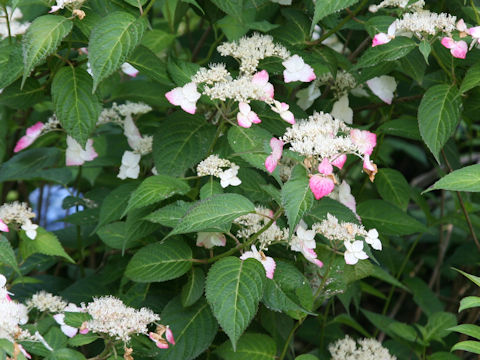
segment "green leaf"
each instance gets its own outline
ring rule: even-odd
[[[461,104],[460,99],[460,95],[457,88],[453,85],[441,84],[443,85],[436,85],[428,89],[423,97],[418,110],[419,129],[423,140],[435,157],[439,162],[439,155],[441,150],[454,131],[460,119],[460,110]]]
[[[346,325],[354,329],[366,337],[371,337],[371,335],[352,317],[346,314],[340,314],[331,320],[332,322]],[[298,359],[297,357],[296,360]]]
[[[397,207],[383,200],[367,200],[357,205],[357,212],[362,219],[366,228],[376,228],[381,234],[390,235],[409,235],[414,233],[427,231],[426,227],[415,219]]]
[[[205,283],[205,275],[202,269],[198,267],[193,267],[188,275],[188,280],[186,284],[182,287],[181,296],[181,302],[184,308],[193,305],[203,294]]]
[[[238,217],[255,211],[255,207],[253,203],[245,197],[237,194],[219,194],[207,199],[196,202],[187,212],[169,235],[180,234],[192,232],[216,230],[220,226],[229,224]]]
[[[206,184],[203,185],[200,189],[200,199],[202,200],[210,197],[215,195],[224,193],[223,189],[220,184],[219,181],[212,176],[211,175]]]
[[[401,338],[414,343],[418,336],[416,331],[414,327],[400,322],[393,322],[388,326],[390,331],[391,331],[397,336]]]
[[[390,42],[381,46],[377,46],[366,50],[355,66],[357,68],[371,67],[384,62],[394,61],[403,57],[410,53],[417,45],[416,45],[415,41],[407,37],[400,36],[394,39]]]
[[[151,50],[144,46],[138,46],[134,51],[127,61],[134,67],[141,72],[153,80],[157,81],[163,84],[171,86],[172,84],[168,76],[166,71],[165,66],[162,62]]]
[[[293,311],[298,311],[309,314],[311,309],[306,309],[305,307],[313,298],[312,291],[304,275],[293,265],[283,261],[277,260],[273,279],[267,279],[266,282],[265,289],[262,301],[269,309],[282,312]],[[302,287],[304,287],[309,290],[310,298],[302,302],[303,299],[300,299],[296,290]]]
[[[474,341],[463,341],[456,344],[452,347],[451,351],[456,351],[458,350],[470,352],[476,354],[480,354],[480,342]]]
[[[455,270],[463,275],[478,286],[480,287],[480,277],[469,274],[458,269],[453,268]]]
[[[448,329],[448,330],[458,332],[469,336],[478,339],[480,339],[480,326],[472,324],[462,324]]]
[[[4,105],[11,108],[18,109],[27,109],[32,106],[38,103],[43,99],[44,95],[44,87],[40,84],[38,80],[32,78],[28,78],[21,89],[21,80],[16,81],[4,89],[4,90],[0,96],[0,105]]]
[[[72,263],[76,262],[66,253],[58,239],[53,233],[47,231],[41,227],[37,227],[37,235],[34,240],[32,240],[26,236],[25,232],[21,230],[20,234],[21,240],[19,248],[23,258],[25,259],[32,255],[36,253],[40,253],[45,255],[54,256],[59,256],[64,258]]]
[[[98,96],[92,94],[92,78],[85,70],[71,66],[66,66],[56,73],[52,83],[52,96],[55,109],[55,113],[62,126],[68,134],[72,137],[83,147],[84,147],[90,135],[94,130],[102,108]]]
[[[81,353],[77,351],[65,348],[61,348],[63,349],[56,349],[45,358],[47,360],[86,360],[85,356]]]
[[[303,166],[297,165],[292,171],[292,175],[286,184],[282,188],[282,204],[285,209],[290,231],[289,232],[289,236],[291,237],[298,224],[306,212],[310,210],[314,202],[313,195],[309,186],[309,179],[305,169]]]
[[[429,316],[442,311],[444,307],[440,300],[436,297],[434,293],[423,280],[417,277],[404,279],[404,282],[413,294],[413,299],[416,304]]]
[[[191,207],[191,203],[180,200],[176,202],[168,205],[152,213],[144,218],[144,220],[160,224],[164,226],[170,227],[174,228],[183,217],[187,211]]]
[[[437,312],[429,316],[427,324],[425,327],[426,333],[424,337],[426,341],[431,341],[433,340],[440,341],[452,331],[451,328],[457,325],[457,320],[455,315],[451,313],[445,312]]]
[[[38,148],[36,149],[30,149],[24,150],[10,158],[7,162],[3,163],[0,167],[0,182],[31,179],[39,176],[43,170],[45,168],[53,166],[60,158],[61,154],[60,150],[56,148]]]
[[[462,94],[470,90],[475,87],[480,85],[480,63],[476,63],[467,71],[460,87],[460,93]]]
[[[109,14],[98,23],[92,31],[89,42],[88,49],[88,56],[92,71],[93,77],[93,91],[95,91],[99,83],[119,68],[131,54],[140,41],[146,28],[146,24],[143,17],[138,19],[134,16],[126,12],[118,11]]]
[[[54,53],[60,44],[63,38],[70,33],[73,25],[71,20],[61,16],[55,15],[42,15],[44,16],[37,17],[28,28],[23,41],[23,47],[24,71],[23,75],[22,86],[34,67],[41,63],[48,56]]]
[[[419,45],[419,50],[423,56],[426,63],[426,64],[430,64],[429,63],[428,59],[431,52],[431,47],[430,43],[426,40],[422,40]]]
[[[16,258],[15,253],[10,243],[6,237],[2,235],[0,237],[0,264],[4,264],[11,267],[20,275],[20,270],[18,266]]]
[[[406,56],[399,60],[404,73],[409,76],[420,84],[422,84],[425,73],[426,68],[426,64],[423,58],[421,53],[415,49]]]
[[[299,356],[298,356],[294,359],[297,360],[319,360],[316,356],[309,354],[304,354]]]
[[[181,176],[190,168],[205,158],[215,135],[216,128],[199,115],[194,116],[178,111],[168,116],[167,121],[160,125],[160,130],[154,135],[153,146],[153,156],[156,168],[159,174],[163,174],[173,176]]]
[[[243,5],[243,0],[211,0],[215,5],[227,14],[230,15],[234,17],[242,17]]]
[[[211,267],[207,277],[206,288],[206,296],[215,316],[223,329],[230,339],[235,352],[238,340],[249,324],[257,312],[259,302],[263,294],[266,278],[265,271],[259,261],[252,259],[248,259],[243,261],[235,257],[227,257],[218,261]]]
[[[99,336],[91,332],[87,334],[78,334],[72,338],[68,339],[68,343],[70,346],[77,347],[89,344],[99,339]]]
[[[463,310],[468,309],[474,307],[480,307],[480,297],[474,296],[469,296],[461,299],[458,312],[460,312]]]
[[[448,174],[439,180],[430,188],[425,191],[440,189],[455,191],[480,192],[480,164],[476,164],[474,165],[468,166],[454,171]]]
[[[192,253],[190,247],[179,238],[175,238],[161,242],[150,244],[137,251],[130,261],[125,271],[125,275],[132,280],[138,282],[161,282],[177,278],[186,273],[192,267]]]
[[[268,155],[264,150],[264,144],[269,142],[272,136],[268,131],[259,127],[244,128],[237,126],[233,126],[228,132],[228,141],[232,149],[243,159],[255,167],[266,172],[265,164],[264,166],[265,160]]]
[[[323,0],[315,3],[315,7],[313,19],[311,27],[311,33],[314,27],[320,20],[329,15],[344,9],[358,2],[360,0]]]
[[[124,1],[133,6],[138,7],[144,6],[148,1],[149,0],[124,0]]]
[[[23,69],[23,62],[22,45],[18,42],[13,43],[0,48],[0,88],[5,88],[16,80],[22,75]]]
[[[173,177],[164,175],[154,175],[156,176],[151,176],[145,179],[130,197],[127,208],[124,210],[124,215],[133,209],[144,207],[159,202],[176,194],[184,194],[188,192],[190,188],[187,182]]]
[[[127,207],[128,202],[132,192],[133,192],[137,185],[136,183],[127,183],[121,185],[108,194],[105,198],[101,206],[100,211],[98,225],[94,231],[98,230],[100,227],[113,221],[119,220]]]
[[[419,131],[417,119],[413,117],[409,117],[405,116],[400,118],[385,122],[381,126],[377,128],[377,132],[380,132],[385,134],[392,135],[414,140],[421,140],[421,136]]]
[[[375,184],[378,192],[383,199],[397,206],[404,211],[407,209],[410,197],[410,186],[402,174],[398,170],[388,169],[380,169],[375,178]]]
[[[169,324],[174,335],[176,344],[166,349],[159,350],[155,358],[161,360],[179,360],[177,359],[188,360],[195,359],[208,348],[213,341],[217,333],[218,325],[207,303],[204,299],[189,307],[185,308],[182,305],[179,297],[176,297],[165,306],[161,314],[162,323]]]
[[[105,244],[114,249],[119,249],[123,250],[131,248],[139,245],[139,242],[134,239],[129,239],[127,232],[127,223],[119,221],[117,222],[113,222],[103,226],[98,229],[97,233],[100,238]]]
[[[308,214],[308,218],[310,218],[312,223],[320,222],[327,218],[328,213],[336,217],[342,222],[349,222],[357,224],[359,223],[356,214],[354,213],[347,207],[341,203],[333,199],[325,197],[315,203],[314,207]]]
[[[198,64],[193,63],[181,60],[182,59],[169,58],[167,65],[167,69],[168,73],[176,85],[182,86],[191,81],[192,76],[197,72],[200,67]],[[184,115],[186,113],[181,113]]]
[[[239,340],[235,351],[231,343],[227,341],[218,347],[214,352],[224,360],[242,360],[246,359],[253,360],[276,360],[276,342],[269,336],[264,334],[254,333],[245,333]]]

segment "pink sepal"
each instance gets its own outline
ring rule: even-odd
[[[333,191],[335,185],[333,180],[327,177],[321,176],[323,175],[316,174],[310,178],[309,183],[310,188],[315,198],[318,200],[323,197],[329,194]]]
[[[341,155],[337,157],[332,161],[330,161],[332,165],[336,166],[338,169],[342,169],[347,159],[347,156],[344,154]]]
[[[327,158],[324,158],[320,164],[319,163],[318,169],[319,173],[323,174],[324,175],[331,175],[333,172],[333,168],[331,164]]]
[[[167,326],[165,336],[166,334],[166,337],[167,341],[173,345],[175,345],[175,341],[174,338],[173,333],[169,327],[170,326]]]
[[[9,228],[8,227],[2,219],[0,219],[0,231],[5,232],[9,232]]]

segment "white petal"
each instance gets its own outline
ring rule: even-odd
[[[373,78],[367,81],[368,86],[374,94],[378,96],[381,100],[388,104],[391,104],[394,94],[393,94],[396,89],[397,85],[395,78],[387,75],[381,75],[383,76]]]
[[[348,95],[344,95],[337,101],[333,104],[333,110],[332,108],[331,114],[335,118],[343,121],[348,124],[352,124],[353,120],[353,111],[349,106],[349,102]]]
[[[357,263],[358,261],[357,257],[354,256],[354,254],[348,251],[347,250],[344,254],[344,257],[346,264],[353,265]]]

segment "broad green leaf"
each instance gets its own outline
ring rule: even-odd
[[[70,33],[73,25],[71,20],[61,16],[55,15],[42,15],[44,16],[37,17],[28,28],[28,29],[23,40],[23,53],[24,71],[23,75],[22,86],[34,67],[41,63],[48,56],[54,53],[60,44],[63,38]]]
[[[96,230],[102,226],[109,223],[113,221],[119,220],[127,207],[128,202],[132,192],[134,191],[137,185],[136,183],[127,183],[119,186],[107,195],[104,200],[101,206],[100,211],[98,224],[95,230]]]
[[[480,277],[473,275],[469,274],[458,269],[454,269],[466,277],[471,281],[476,284],[476,285],[480,287]]]
[[[134,254],[126,269],[125,275],[132,280],[138,282],[161,282],[177,278],[186,273],[192,267],[192,253],[190,247],[184,243],[180,238],[172,238],[163,242],[159,242],[147,245]]]
[[[48,355],[45,359],[48,360],[85,360],[86,358],[83,354],[77,351],[71,349],[65,348],[61,348],[63,349],[56,349]]]
[[[30,149],[24,150],[10,158],[7,162],[3,163],[0,167],[0,182],[31,179],[39,176],[45,168],[52,167],[60,159],[61,151],[56,148],[38,148],[36,149]]]
[[[18,42],[13,43],[0,48],[0,88],[5,88],[16,80],[22,75],[23,69],[23,62],[22,45]]]
[[[20,272],[15,255],[15,253],[10,243],[6,237],[2,235],[0,237],[0,264],[3,264],[11,267],[19,274],[21,273]]]
[[[356,4],[359,0],[323,0],[315,3],[315,7],[313,19],[311,27],[311,33],[314,27],[320,20],[329,15],[344,9],[352,5]]]
[[[470,90],[475,87],[480,85],[480,63],[476,63],[467,71],[460,87],[460,93],[464,93]]]
[[[260,262],[254,259],[248,259],[243,261],[236,257],[227,257],[218,261],[211,267],[207,277],[206,286],[206,296],[214,315],[225,332],[229,337],[232,343],[233,349],[236,350],[237,342],[257,312],[259,302],[263,294],[266,278],[264,269]]]
[[[218,331],[218,325],[207,303],[204,299],[189,307],[184,308],[178,296],[169,302],[164,308],[161,314],[162,323],[169,324],[175,338],[176,346],[171,346],[167,349],[162,349],[156,354],[155,358],[161,360],[191,360],[196,358],[208,348],[213,341]]]
[[[419,51],[415,49],[406,56],[400,59],[400,64],[403,72],[407,75],[411,77],[415,80],[420,84],[422,84],[425,73],[426,68],[426,64],[422,55]]]
[[[480,192],[480,164],[476,164],[474,165],[468,166],[454,171],[448,174],[439,180],[430,188],[426,191],[429,191],[437,189],[441,189],[455,191]]]
[[[391,331],[397,336],[401,338],[414,343],[418,335],[414,327],[400,322],[394,322],[389,325],[389,330]]]
[[[472,324],[462,324],[448,329],[449,331],[453,331],[461,333],[477,339],[480,339],[480,326]]]
[[[162,175],[154,175],[146,178],[135,191],[131,194],[127,207],[124,212],[124,215],[133,209],[144,207],[159,202],[176,194],[184,194],[188,192],[190,188],[187,182],[170,176]]]
[[[88,47],[88,56],[92,71],[93,77],[93,91],[95,91],[99,83],[119,68],[123,64],[133,51],[140,41],[146,28],[146,24],[144,18],[138,18],[126,12],[118,11],[109,14],[98,23],[92,31]]]
[[[182,86],[191,81],[192,76],[197,72],[200,67],[198,64],[193,63],[181,60],[182,59],[169,58],[167,65],[167,70],[169,75],[173,81],[177,86]]]
[[[27,237],[24,231],[20,231],[20,237],[21,239],[19,247],[21,253],[24,259],[36,253],[52,256],[59,256],[64,258],[70,262],[75,263],[73,259],[67,254],[56,236],[52,233],[47,231],[41,227],[37,227],[37,235],[34,240]]]
[[[68,135],[72,136],[83,148],[94,129],[101,111],[101,105],[97,95],[92,94],[92,86],[93,82],[91,76],[83,69],[71,66],[66,66],[56,73],[52,83],[52,96],[55,109],[55,114]]]
[[[379,314],[362,309],[361,310],[361,311],[365,316],[375,327],[377,329],[386,333],[387,335],[392,336],[393,334],[389,327],[390,325],[391,324],[395,322],[394,320],[387,316]]]
[[[468,296],[466,297],[461,299],[459,307],[458,312],[462,312],[460,311],[467,309],[474,307],[480,307],[480,297],[474,296]]]
[[[211,197],[215,195],[224,193],[223,189],[220,184],[219,181],[212,176],[211,175],[206,184],[203,185],[200,189],[200,199],[203,200],[207,198]],[[244,181],[243,183],[242,181],[242,187],[243,185]]]
[[[273,279],[266,279],[265,289],[262,301],[269,309],[282,312],[293,311],[299,311],[308,314],[311,309],[306,309],[307,303],[312,301],[313,296],[312,291],[304,275],[293,265],[277,259],[276,267]],[[310,295],[310,299],[305,299],[307,301],[302,301],[304,299],[300,299],[296,290],[302,287],[304,287],[309,290]]]
[[[174,203],[168,205],[152,213],[144,218],[144,220],[160,224],[164,226],[170,227],[174,228],[183,217],[191,206],[191,203],[179,200]]]
[[[68,343],[70,346],[77,347],[89,344],[95,341],[100,338],[99,336],[91,332],[90,333],[84,334],[78,334],[72,338],[68,339]]]
[[[460,360],[460,358],[453,354],[448,352],[442,351],[438,352],[436,352],[431,355],[430,355],[426,358],[429,360]]]
[[[218,347],[214,352],[224,360],[243,360],[247,359],[252,360],[276,360],[276,342],[269,336],[264,334],[254,333],[245,333],[239,340],[235,351],[231,343],[227,341]]]
[[[141,240],[152,233],[160,227],[159,225],[148,221],[144,220],[144,217],[151,213],[154,207],[155,206],[148,206],[143,208],[135,209],[131,210],[128,214],[126,222],[126,235],[125,239],[126,243],[130,243],[136,241]]]
[[[474,341],[468,340],[470,341],[463,341],[456,344],[452,347],[451,351],[456,351],[458,350],[465,351],[476,354],[480,354],[480,342]]]
[[[205,275],[202,269],[198,267],[193,267],[188,275],[188,280],[186,284],[182,287],[181,296],[181,302],[184,307],[192,306],[203,294],[205,283]]]
[[[211,0],[215,5],[227,14],[230,15],[234,17],[242,17],[243,5],[243,0]]]
[[[160,125],[160,130],[154,135],[153,146],[153,156],[156,168],[159,174],[163,174],[173,176],[181,176],[190,168],[198,163],[207,157],[208,151],[215,135],[216,128],[212,125],[208,123],[200,115],[192,116],[182,111],[178,111],[167,117],[166,121]]]
[[[113,222],[100,227],[97,232],[98,235],[103,242],[110,247],[114,249],[124,250],[139,245],[139,242],[128,238],[127,230],[127,226],[125,222],[117,221],[118,222]]]
[[[434,293],[423,280],[417,277],[410,278],[404,279],[404,282],[413,294],[413,299],[416,304],[429,316],[434,314],[439,313],[444,310],[444,306],[440,300],[436,297]]]
[[[21,79],[17,80],[7,87],[4,90],[0,95],[0,105],[5,105],[8,107],[16,109],[27,109],[32,106],[40,102],[44,96],[45,87],[41,85],[38,80],[32,78],[28,78],[21,89]]]
[[[146,32],[142,39],[141,44],[151,50],[157,56],[161,54],[163,50],[167,49],[176,39],[175,35],[159,29],[153,29]],[[169,83],[171,81],[168,79]]]
[[[346,325],[354,329],[366,337],[371,337],[371,335],[364,329],[362,325],[361,325],[352,317],[346,314],[340,314],[331,320],[332,322]]]
[[[437,312],[429,316],[427,324],[425,327],[426,332],[424,340],[429,341],[435,340],[440,341],[452,331],[451,328],[457,325],[457,320],[455,315],[451,313],[445,312]]]
[[[138,46],[134,51],[127,61],[134,67],[141,72],[153,80],[157,81],[163,84],[171,86],[172,84],[169,78],[168,78],[165,66],[162,62],[151,50],[144,46]]]
[[[264,150],[264,144],[269,142],[272,136],[269,132],[259,127],[244,128],[237,126],[233,126],[228,132],[228,141],[233,150],[243,159],[255,167],[266,172],[265,164],[264,166],[265,160],[268,155]]]
[[[452,135],[460,119],[460,95],[457,88],[453,85],[441,84],[443,85],[436,85],[428,89],[423,97],[418,110],[419,129],[423,140],[438,162],[439,156],[441,150],[447,141]]]
[[[385,200],[397,206],[404,211],[407,209],[410,197],[410,186],[402,174],[397,170],[385,168],[387,169],[380,169],[375,178],[375,185],[381,197]]]
[[[411,117],[402,117],[400,118],[385,122],[381,126],[377,128],[377,132],[379,132],[390,135],[397,136],[409,139],[416,140],[421,140],[421,136],[419,131],[417,118]]]
[[[291,237],[298,224],[306,212],[310,210],[314,202],[314,198],[309,186],[309,180],[305,168],[299,165],[297,165],[292,171],[291,177],[286,184],[282,187],[282,204],[285,209],[286,214],[290,231],[289,232],[289,236]]]
[[[310,218],[312,223],[320,222],[327,218],[328,213],[338,218],[340,222],[349,222],[357,224],[359,223],[355,213],[354,214],[351,210],[341,203],[333,199],[325,197],[315,203],[314,207],[311,210],[307,215],[308,218]]]
[[[187,212],[171,232],[170,235],[202,231],[208,231],[212,229],[216,229],[220,226],[229,224],[238,217],[255,211],[255,207],[253,203],[245,197],[237,194],[219,194],[207,199],[196,202]]]
[[[138,7],[144,6],[148,1],[149,0],[124,0],[124,1],[133,6]]]
[[[298,356],[294,359],[297,360],[319,360],[316,356],[309,354],[304,354],[299,356]]]
[[[427,64],[429,64],[429,60],[428,59],[431,52],[431,46],[429,42],[425,40],[422,40],[419,45],[419,50],[420,52],[423,56],[426,63]]]
[[[410,39],[411,38],[401,36],[394,39],[390,42],[381,46],[377,46],[366,50],[355,66],[355,68],[371,67],[384,62],[393,61],[402,58],[408,54],[417,46],[414,40]]]
[[[357,212],[362,219],[366,228],[376,228],[381,234],[390,235],[408,235],[413,233],[426,231],[427,229],[424,225],[397,207],[383,200],[367,200],[357,205]]]

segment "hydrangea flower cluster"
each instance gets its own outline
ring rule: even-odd
[[[372,182],[377,171],[376,165],[369,159],[376,144],[376,135],[366,130],[352,129],[342,121],[334,118],[328,113],[316,112],[308,118],[289,127],[280,139],[271,140],[270,145],[273,153],[265,160],[266,169],[271,173],[274,171],[281,157],[284,144],[290,144],[290,150],[305,157],[305,163],[310,172],[310,187],[317,200],[331,193],[337,182],[333,172],[333,165],[341,170],[347,158],[347,154],[353,154],[363,159],[363,167]],[[316,175],[314,169],[319,169]]]
[[[198,164],[197,169],[197,176],[214,176],[220,178],[220,183],[223,189],[230,185],[233,186],[237,186],[241,184],[241,180],[237,177],[239,166],[232,162],[228,160],[220,158],[217,154],[213,154]],[[229,169],[222,169],[227,168]]]
[[[373,359],[384,360],[396,360],[397,358],[389,353],[389,351],[381,345],[381,343],[374,339],[368,338],[360,339],[356,341],[347,335],[346,337],[335,342],[329,345],[328,348],[332,356],[332,360],[369,360]]]
[[[262,122],[257,114],[251,110],[250,101],[257,100],[265,103],[284,120],[291,124],[295,123],[294,115],[289,110],[289,105],[274,99],[274,87],[269,81],[269,74],[266,70],[258,71],[259,61],[265,58],[274,56],[282,59],[284,68],[283,74],[285,83],[297,81],[310,82],[316,79],[314,71],[299,55],[291,55],[287,49],[280,45],[273,42],[273,37],[266,35],[254,34],[250,37],[244,37],[237,42],[223,43],[217,49],[222,56],[232,56],[240,62],[240,72],[238,77],[234,79],[226,68],[224,64],[213,64],[206,68],[200,68],[192,78],[190,82],[181,87],[175,88],[164,95],[171,104],[181,107],[185,111],[192,114],[196,113],[196,103],[203,94],[214,100],[224,100],[231,99],[239,103],[239,111],[237,115],[237,121],[240,126],[247,128],[253,124]],[[201,91],[197,91],[200,85]]]
[[[32,210],[26,203],[15,201],[15,202],[3,204],[0,208],[0,231],[5,232],[9,232],[9,228],[8,225],[13,224],[22,227],[20,228],[26,232],[26,236],[33,240],[36,238],[38,225],[32,223],[31,219],[36,217],[36,215]]]
[[[382,244],[378,237],[379,235],[376,229],[371,229],[367,232],[363,226],[353,223],[345,222],[341,222],[334,216],[330,214],[327,214],[327,218],[320,223],[316,223],[312,225],[312,229],[315,233],[323,236],[333,242],[342,241],[345,248],[344,257],[346,263],[350,265],[354,265],[360,260],[364,260],[368,258],[367,254],[364,250],[364,241],[374,249],[377,250],[382,250]]]

